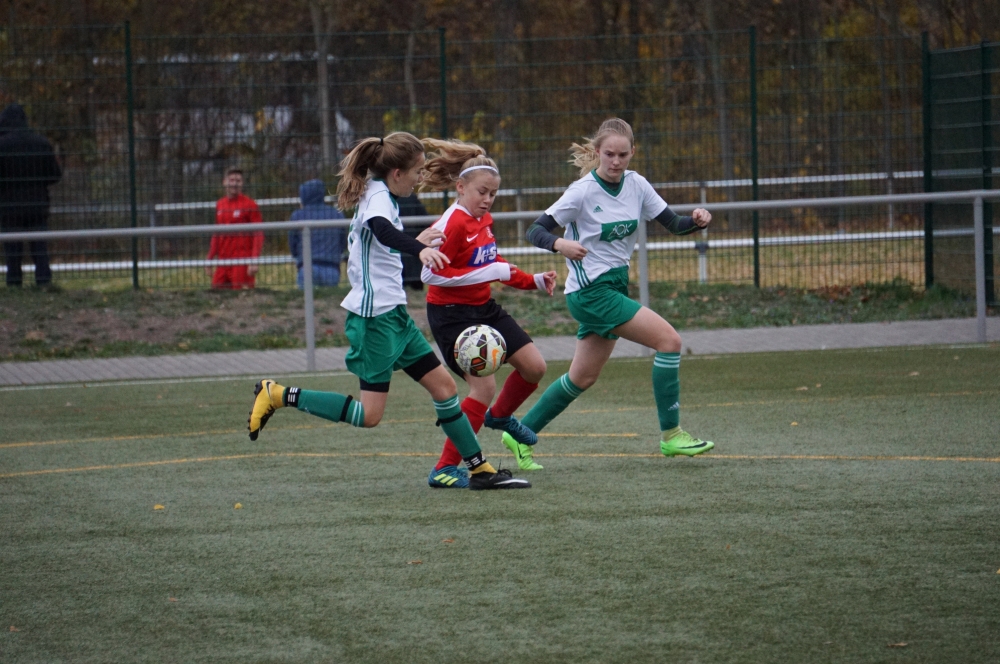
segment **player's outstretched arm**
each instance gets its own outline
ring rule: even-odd
[[[571,260],[580,260],[588,254],[587,250],[578,242],[557,236],[552,233],[558,226],[558,222],[550,215],[543,213],[529,228],[526,234],[528,241],[537,247],[551,251],[560,253]]]
[[[685,235],[707,227],[711,221],[711,214],[706,210],[702,208],[695,209],[691,216],[683,216],[676,214],[668,205],[660,214],[655,217],[657,221],[673,234],[678,235]]]

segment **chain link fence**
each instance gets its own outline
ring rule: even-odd
[[[357,138],[405,129],[421,136],[451,136],[480,143],[498,160],[504,178],[495,211],[545,209],[577,175],[567,162],[568,148],[610,115],[624,116],[635,127],[638,152],[632,163],[674,204],[916,192],[924,190],[923,110],[921,45],[905,38],[760,42],[753,31],[489,41],[447,38],[443,31],[341,34],[170,36],[132,35],[126,25],[0,31],[0,103],[24,103],[32,126],[55,144],[65,169],[62,182],[52,188],[51,229],[212,224],[224,172],[235,165],[245,171],[245,192],[257,201],[265,221],[284,221],[297,206],[298,185],[318,176],[333,190],[337,162]],[[666,248],[651,254],[650,277],[655,281],[700,281],[817,287],[903,279],[917,284],[925,282],[924,210],[921,205],[719,213],[707,235],[677,239],[652,226],[649,240]],[[150,288],[203,288],[208,238],[56,242],[49,247],[59,283],[83,285],[103,281]],[[283,288],[295,284],[285,237],[269,233],[263,251],[275,268],[262,271],[257,284]],[[502,247],[523,247],[524,221],[497,224]],[[761,237],[813,237],[800,244],[761,245]],[[442,211],[448,199],[426,195],[421,198],[430,213]],[[669,250],[670,244],[684,241],[685,250]]]

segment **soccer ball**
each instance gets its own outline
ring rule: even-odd
[[[464,372],[477,377],[489,376],[496,372],[506,360],[507,353],[505,340],[497,330],[487,325],[477,325],[466,328],[458,337],[454,346],[454,356],[457,364]]]

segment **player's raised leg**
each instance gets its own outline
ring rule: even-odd
[[[680,390],[679,375],[681,340],[679,335],[669,323],[650,309],[643,307],[632,319],[614,330],[617,335],[656,350],[652,372],[653,389],[661,428],[661,452],[666,456],[693,456],[709,451],[715,446],[713,442],[696,439],[680,428]]]
[[[306,390],[296,387],[285,387],[269,379],[264,379],[255,384],[255,397],[248,422],[249,436],[251,440],[256,440],[261,430],[277,409],[285,407],[293,407],[301,411],[335,422],[344,422],[356,427],[372,427],[378,425],[385,407],[386,393],[361,391],[362,400],[356,400],[350,395],[329,392]]]

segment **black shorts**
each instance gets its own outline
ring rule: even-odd
[[[428,323],[447,366],[458,375],[464,378],[465,372],[460,369],[454,358],[454,344],[461,332],[470,326],[482,324],[491,326],[503,336],[506,344],[508,358],[533,341],[530,337],[504,309],[491,298],[488,302],[482,305],[443,305],[427,304]]]

